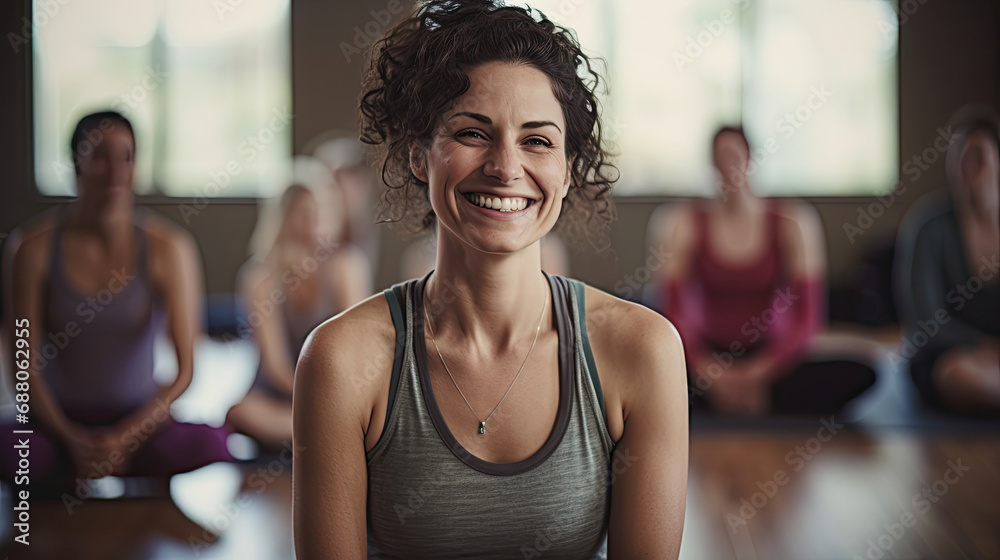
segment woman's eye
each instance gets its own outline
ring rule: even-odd
[[[471,138],[486,139],[479,131],[473,130],[463,130],[456,135],[459,137],[467,137]]]
[[[549,146],[551,145],[548,141],[543,138],[537,137],[532,137],[526,140],[529,145],[540,146]]]

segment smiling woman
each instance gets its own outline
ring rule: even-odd
[[[413,146],[426,149],[441,125],[438,116],[451,107],[450,117],[465,116],[462,124],[492,125],[491,119],[479,110],[487,97],[495,93],[509,75],[482,72],[474,88],[470,68],[488,62],[505,62],[512,65],[527,65],[545,78],[543,88],[563,110],[556,111],[563,126],[554,132],[565,138],[566,146],[548,145],[573,156],[569,168],[574,184],[563,203],[563,216],[555,228],[571,238],[586,238],[599,249],[608,246],[606,235],[616,215],[611,200],[611,184],[617,179],[617,170],[609,164],[602,143],[602,129],[597,92],[603,82],[572,35],[543,16],[533,25],[525,27],[519,19],[532,17],[519,9],[497,9],[484,18],[487,4],[458,7],[444,3],[441,8],[428,3],[421,16],[402,21],[378,43],[362,90],[362,140],[381,147],[382,177],[390,188],[383,197],[380,219],[396,223],[404,233],[422,233],[434,225],[434,214],[427,197],[427,182],[414,174],[409,162]],[[517,29],[517,40],[504,41],[495,30],[499,22],[507,29]],[[550,119],[523,122],[525,131],[555,124]],[[467,110],[453,106],[457,97],[468,92]],[[533,142],[543,147],[548,141],[543,133]],[[446,124],[450,130],[457,125],[449,118]],[[478,139],[487,140],[491,137],[480,132]]]
[[[541,269],[540,239],[559,225],[569,241],[603,237],[614,215],[594,89],[598,80],[571,33],[526,10],[483,1],[426,3],[374,45],[361,103],[362,139],[382,147],[382,173],[388,186],[382,214],[412,232],[436,226],[437,266],[425,276],[402,282],[330,319],[312,332],[297,363],[293,409],[296,446],[305,449],[294,465],[296,551],[304,558],[417,558],[677,558],[683,526],[687,460],[687,395],[682,344],[675,328],[658,313]]]

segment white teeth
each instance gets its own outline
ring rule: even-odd
[[[498,197],[492,197],[476,194],[470,194],[465,196],[471,202],[485,208],[493,209],[503,212],[514,212],[522,210],[529,205],[529,200],[521,197],[502,198]]]

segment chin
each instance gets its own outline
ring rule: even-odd
[[[465,239],[466,244],[475,249],[484,253],[501,254],[512,254],[531,246],[535,242],[520,235],[520,232],[505,234],[497,232],[491,232],[490,234],[479,236],[474,236]]]

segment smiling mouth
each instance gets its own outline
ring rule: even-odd
[[[471,203],[480,207],[495,210],[501,212],[517,212],[525,209],[532,205],[535,201],[531,199],[520,197],[499,197],[482,195],[475,193],[463,193],[463,196]]]

